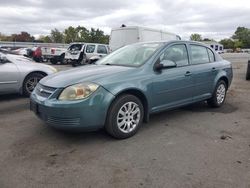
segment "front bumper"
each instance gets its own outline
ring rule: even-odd
[[[60,101],[56,98],[62,90],[62,89],[57,90],[52,96],[47,98],[39,95],[35,91],[31,94],[30,101],[30,109],[41,119],[47,123],[47,124],[56,128],[65,129],[95,130],[100,128],[104,126],[108,109],[114,97],[110,92],[109,92],[100,86],[91,96],[87,98],[82,100],[70,101]]]

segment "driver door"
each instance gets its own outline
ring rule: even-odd
[[[161,62],[164,60],[166,60],[176,64],[176,67],[168,68],[164,69],[164,68],[159,71],[155,71],[155,74],[153,80],[153,100],[154,102],[152,111],[155,112],[187,104],[192,102],[193,93],[194,87],[194,82],[192,74],[191,66],[189,64],[189,60],[188,55],[187,48],[186,44],[182,44],[178,43],[179,44],[174,44],[169,47],[161,54],[157,63]]]
[[[19,92],[20,78],[20,73],[17,67],[14,63],[7,61],[9,62],[6,62],[0,61],[0,93],[12,93]]]

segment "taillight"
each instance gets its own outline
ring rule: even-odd
[[[51,54],[55,54],[55,49],[52,48],[51,50]]]

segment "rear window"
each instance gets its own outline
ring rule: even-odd
[[[103,54],[107,54],[107,48],[103,45],[98,45],[97,52],[98,53]]]

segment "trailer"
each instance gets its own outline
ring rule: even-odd
[[[115,28],[113,28],[111,32],[109,44],[112,51],[129,44],[140,42],[155,41],[160,41],[177,40],[181,40],[180,36],[176,35],[176,34],[161,30],[154,29],[145,27],[133,26],[126,27],[125,25],[125,27]]]

